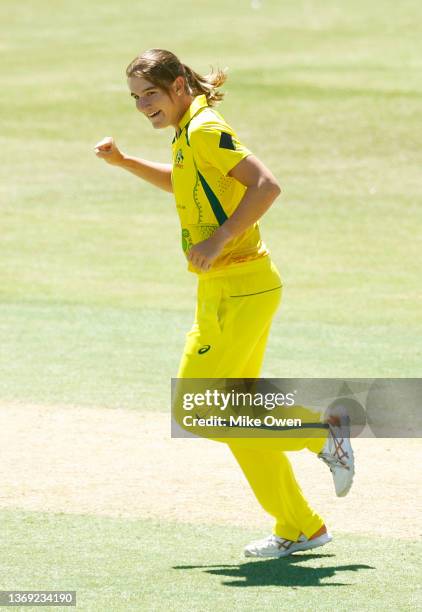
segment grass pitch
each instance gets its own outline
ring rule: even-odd
[[[220,109],[249,147],[269,165],[279,179],[284,192],[262,222],[262,231],[285,282],[284,302],[273,327],[264,374],[274,376],[418,376],[421,363],[420,344],[421,334],[419,265],[421,241],[421,140],[420,5],[417,1],[363,3],[340,7],[337,2],[264,2],[258,11],[249,4],[165,2],[158,8],[126,2],[58,2],[53,13],[49,1],[19,4],[5,0],[0,8],[7,35],[3,40],[1,104],[7,121],[2,130],[2,232],[1,333],[3,346],[0,397],[33,401],[114,404],[142,409],[162,406],[168,399],[168,378],[176,372],[183,339],[193,317],[195,281],[185,270],[173,197],[95,158],[92,146],[105,134],[112,134],[125,152],[169,162],[172,130],[154,131],[135,109],[126,87],[124,68],[136,53],[153,45],[170,48],[201,72],[212,64],[230,68],[226,99]],[[142,391],[154,387],[155,399],[139,402]]]
[[[2,547],[3,564],[0,570],[2,589],[56,589],[77,591],[77,607],[84,611],[111,610],[139,610],[158,611],[164,608],[173,612],[223,610],[309,610],[416,610],[420,605],[420,583],[422,577],[418,563],[422,550],[421,544],[392,538],[368,537],[344,534],[338,536],[328,545],[307,553],[296,554],[284,559],[245,560],[242,555],[243,546],[251,539],[262,536],[253,531],[204,525],[196,526],[78,516],[1,511],[0,515],[3,525],[11,535]]]

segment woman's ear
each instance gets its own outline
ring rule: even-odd
[[[173,83],[173,89],[176,95],[180,96],[184,93],[186,89],[185,85],[185,81],[184,77],[179,75],[175,80]]]

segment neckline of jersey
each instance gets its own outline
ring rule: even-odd
[[[178,138],[182,132],[184,128],[199,111],[203,108],[208,106],[208,103],[205,94],[200,95],[196,96],[187,110],[179,122],[179,133],[176,129],[176,138]]]

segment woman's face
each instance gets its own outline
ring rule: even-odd
[[[182,77],[175,80],[170,89],[170,95],[164,90],[156,86],[142,77],[128,77],[128,85],[132,96],[136,101],[136,108],[146,116],[155,129],[165,128],[171,125],[177,128],[179,122],[184,113],[182,101],[184,98],[184,82]]]

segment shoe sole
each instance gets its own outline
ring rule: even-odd
[[[340,437],[348,440],[348,452],[350,456],[351,460],[350,466],[348,466],[348,469],[351,473],[351,477],[348,485],[338,493],[336,489],[336,497],[345,497],[351,489],[353,482],[355,472],[354,465],[354,455],[350,439],[350,418],[346,411],[338,413],[340,421],[340,426],[336,428],[340,433]]]
[[[354,466],[354,458],[353,451],[350,445],[352,462],[349,469],[350,469],[351,473],[351,478],[348,484],[348,486],[341,491],[340,492],[336,492],[336,496],[339,497],[345,497],[349,492],[352,486],[355,473]]]
[[[344,416],[340,418],[340,423],[341,431],[344,431],[344,428],[347,428],[348,437],[343,438],[348,440],[348,448],[347,450],[351,460],[350,464],[349,469],[351,473],[351,477],[347,487],[338,493],[336,492],[337,497],[345,497],[351,489],[353,482],[355,471],[354,467],[355,463],[354,458],[354,453],[351,445],[350,436],[350,416]]]
[[[324,545],[332,541],[332,534],[326,533],[318,537],[311,540],[307,540],[303,542],[299,542],[295,543],[286,551],[274,551],[267,554],[263,553],[253,553],[249,551],[245,550],[243,555],[248,558],[254,557],[257,558],[282,558],[290,555],[294,553],[308,550],[316,548]]]

